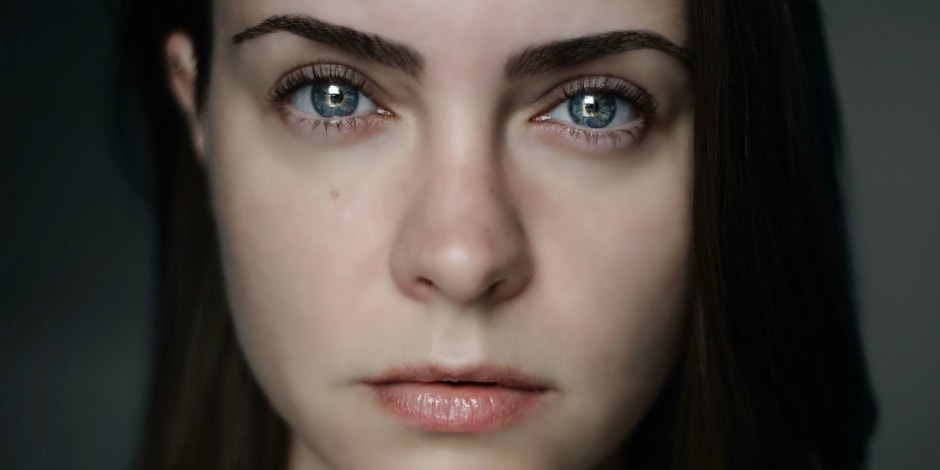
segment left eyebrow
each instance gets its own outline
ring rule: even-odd
[[[277,15],[266,19],[260,23],[234,35],[232,39],[233,44],[237,45],[254,38],[279,31],[285,31],[316,42],[330,46],[351,54],[401,70],[415,77],[419,76],[423,69],[423,58],[419,53],[410,47],[370,33],[361,32],[348,27],[328,23],[306,15]]]
[[[610,32],[553,42],[527,49],[511,58],[506,64],[506,74],[509,79],[516,79],[541,74],[556,69],[570,66],[637,49],[653,49],[661,51],[680,60],[684,65],[688,64],[690,53],[688,49],[673,42],[658,33],[648,30],[627,30]]]

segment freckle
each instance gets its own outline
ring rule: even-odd
[[[330,196],[334,202],[338,200],[341,195],[341,194],[338,190],[334,189],[332,189],[329,194],[330,194]]]
[[[489,188],[489,192],[491,195],[495,195],[496,194],[495,189],[496,188],[492,185],[490,185]]]

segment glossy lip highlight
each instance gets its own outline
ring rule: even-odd
[[[456,369],[433,366],[412,366],[392,370],[375,379],[365,382],[373,391],[378,402],[386,411],[408,423],[430,431],[449,432],[484,432],[507,427],[520,421],[530,409],[542,400],[550,388],[544,381],[512,368],[484,366]]]

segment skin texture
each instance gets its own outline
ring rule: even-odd
[[[215,2],[213,63],[196,65],[187,36],[175,33],[166,44],[172,85],[190,120],[196,145],[209,178],[231,310],[243,349],[265,393],[292,430],[290,468],[586,468],[607,465],[649,407],[675,362],[688,303],[691,223],[692,109],[687,70],[680,60],[654,49],[636,50],[528,77],[507,79],[506,61],[521,50],[548,42],[618,30],[646,29],[683,45],[686,28],[680,1],[592,0],[573,2],[534,0],[457,2],[359,0],[233,0]],[[413,363],[454,367],[496,365],[521,370],[550,385],[539,404],[510,426],[479,433],[428,432],[402,421],[382,409],[364,381]],[[583,77],[616,77],[646,91],[658,104],[636,136],[623,135],[617,140],[576,138],[556,119],[540,119],[565,100],[545,101],[560,84]],[[378,111],[361,114],[355,125],[315,125],[294,107],[269,101],[270,90],[287,73],[311,63],[340,64],[354,69],[371,82]],[[424,72],[418,77],[285,32],[268,34],[234,45],[232,36],[274,15],[303,14],[403,43],[424,56]],[[212,67],[205,108],[194,110],[193,80],[201,67]]]

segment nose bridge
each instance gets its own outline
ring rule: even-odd
[[[451,110],[429,121],[413,157],[424,167],[405,216],[401,222],[393,248],[391,264],[393,278],[400,289],[409,297],[425,300],[437,296],[461,303],[483,300],[494,301],[514,296],[526,285],[531,274],[532,264],[523,225],[508,192],[503,157],[500,153],[500,132],[495,120],[480,112],[455,112],[460,106],[454,106]]]

